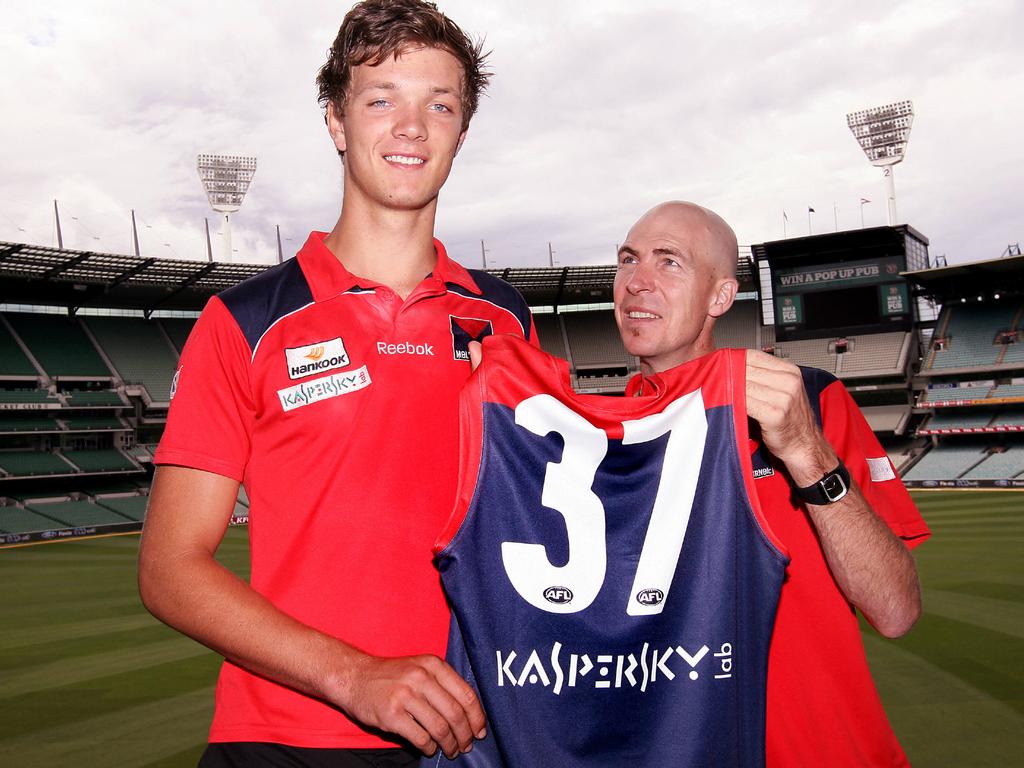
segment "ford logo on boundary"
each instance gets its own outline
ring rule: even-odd
[[[554,604],[567,604],[571,602],[573,598],[573,593],[569,588],[561,586],[551,586],[544,590],[543,595],[546,600]]]

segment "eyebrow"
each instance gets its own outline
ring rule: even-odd
[[[395,82],[389,81],[376,81],[367,84],[358,91],[356,95],[369,91],[376,90],[385,90],[392,91],[399,90],[399,86]],[[457,95],[457,91],[451,88],[442,86],[436,86],[431,89],[431,93],[439,95]]]

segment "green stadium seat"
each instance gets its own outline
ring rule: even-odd
[[[0,322],[0,376],[40,376],[38,372],[11,334],[6,324]]]
[[[89,317],[85,321],[124,381],[144,385],[153,402],[166,403],[170,398],[170,384],[178,363],[178,355],[160,329],[154,322],[136,318]]]
[[[27,509],[12,507],[0,507],[0,532],[9,533],[28,533],[66,527],[64,524],[55,520]]]
[[[23,432],[35,432],[56,431],[61,430],[59,426],[52,418],[36,415],[17,415],[18,411],[0,413],[0,433]]]
[[[46,390],[40,389],[0,389],[0,403],[5,404],[50,404],[60,407],[60,401]]]
[[[133,520],[140,521],[144,520],[149,498],[148,496],[139,496],[103,498],[99,499],[97,503]]]
[[[70,390],[63,393],[67,399],[69,407],[96,406],[124,406],[125,402],[122,398],[116,391],[108,390]]]
[[[61,417],[61,419],[67,426],[70,431],[129,430],[116,416],[98,416],[87,416]]]
[[[62,501],[46,503],[34,503],[26,506],[30,510],[60,521],[71,527],[77,527],[91,525],[122,524],[134,521],[112,510],[89,501]]]
[[[76,319],[60,315],[15,313],[6,313],[5,317],[49,375],[55,377],[66,377],[109,378],[113,375]]]
[[[192,318],[162,318],[158,321],[165,331],[180,355],[185,343],[195,324],[196,319]]]
[[[115,449],[101,449],[97,450],[68,450],[63,452],[65,457],[84,472],[127,471],[137,471],[139,468],[121,452]]]
[[[53,453],[41,451],[5,451],[0,453],[0,468],[4,469],[12,476],[67,475],[76,473],[76,469],[70,465],[59,456]]]

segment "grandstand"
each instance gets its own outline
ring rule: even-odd
[[[752,246],[756,264],[742,258],[738,265],[741,295],[731,311],[715,324],[717,345],[761,349],[797,364],[821,367],[844,381],[909,486],[1024,487],[1024,344],[1021,340],[1024,311],[1024,258],[1006,259],[963,267],[927,269],[927,240],[906,226],[792,239]],[[265,266],[150,259],[0,243],[0,543],[137,529],[144,518],[154,450],[165,420],[171,379],[198,312],[211,295],[263,270]],[[620,393],[639,363],[622,348],[610,308],[615,265],[492,270],[519,290],[533,309],[542,348],[569,361],[573,387],[586,393]],[[234,515],[246,521],[249,503],[242,488]],[[917,314],[925,304],[942,308],[937,317]]]

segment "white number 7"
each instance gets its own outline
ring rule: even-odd
[[[549,395],[537,395],[521,402],[515,410],[517,424],[542,437],[554,431],[564,438],[562,461],[548,463],[542,493],[542,504],[559,512],[565,519],[569,556],[565,566],[552,566],[543,545],[512,542],[502,543],[502,559],[508,578],[522,597],[537,608],[554,613],[575,613],[591,605],[603,585],[607,565],[604,506],[592,489],[598,467],[607,454],[607,436],[602,431]],[[707,418],[699,389],[671,403],[663,412],[623,423],[623,445],[638,444],[669,435],[659,484],[626,609],[628,615],[650,615],[662,612],[675,572],[690,517],[707,433]],[[572,599],[552,602],[544,593],[552,587],[568,589]]]

